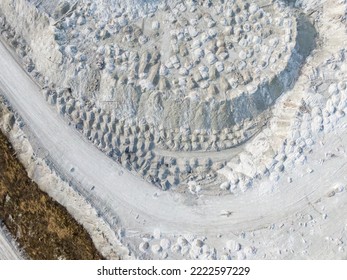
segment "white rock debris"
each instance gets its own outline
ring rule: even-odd
[[[71,127],[79,132],[80,141],[87,140],[106,155],[104,159],[121,165],[118,175],[138,185],[137,191],[131,192],[121,186],[96,186],[93,193],[81,192],[91,200],[91,205],[62,180],[43,158],[32,159],[36,133],[29,122],[38,120],[34,117],[22,120],[20,108],[12,95],[1,88],[1,126],[18,149],[22,144],[22,160],[34,179],[53,197],[72,212],[88,230],[100,251],[110,259],[120,252],[122,256],[143,259],[299,259],[313,258],[346,259],[346,210],[347,76],[347,35],[346,22],[347,4],[345,0],[250,1],[232,0],[203,1],[125,0],[54,0],[50,1],[18,0],[2,0],[0,4],[0,45],[6,44],[26,71],[41,89],[42,99]],[[70,176],[75,176],[81,166],[70,164]],[[113,197],[103,200],[103,190]],[[7,84],[2,80],[6,73],[0,73],[0,85]],[[102,220],[113,216],[112,224]],[[87,218],[82,215],[87,208]]]

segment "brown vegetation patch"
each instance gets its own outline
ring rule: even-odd
[[[1,132],[0,135],[0,218],[30,259],[102,259],[100,253],[96,250],[92,241],[86,230],[71,217],[65,208],[60,205],[45,193],[41,191],[35,183],[28,178],[25,168],[19,162],[15,156],[15,152],[7,140]]]

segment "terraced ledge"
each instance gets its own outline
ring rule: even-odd
[[[304,61],[314,48],[316,31],[306,16],[285,6],[275,5],[274,11],[275,15],[285,15],[285,20],[275,16],[272,18],[271,12],[254,5],[245,5],[244,10],[259,17],[266,27],[253,32],[222,31],[221,25],[216,29],[223,35],[208,37],[203,43],[204,33],[194,35],[194,40],[200,42],[197,47],[188,48],[188,53],[195,63],[190,72],[197,80],[195,70],[204,67],[210,72],[217,67],[218,62],[208,63],[208,56],[213,54],[218,48],[223,49],[228,53],[235,53],[238,58],[219,58],[219,64],[255,63],[251,58],[255,56],[255,50],[241,44],[247,44],[247,38],[254,36],[260,40],[254,44],[259,47],[258,53],[268,58],[265,64],[261,66],[263,76],[239,84],[234,78],[244,72],[243,68],[220,72],[215,78],[206,76],[205,82],[219,83],[217,92],[208,98],[201,98],[211,90],[202,88],[197,89],[175,85],[176,88],[160,89],[155,86],[149,90],[141,86],[145,79],[158,75],[164,79],[174,79],[182,74],[174,67],[169,67],[173,63],[171,58],[165,63],[167,49],[163,48],[154,53],[145,45],[143,54],[127,50],[126,46],[135,51],[134,43],[125,42],[123,47],[113,44],[112,39],[91,41],[76,38],[71,34],[87,27],[83,24],[73,24],[74,28],[61,22],[54,27],[55,36],[50,45],[58,47],[60,54],[51,48],[51,56],[60,56],[58,75],[50,76],[50,70],[45,69],[50,62],[42,63],[42,57],[35,54],[40,48],[37,42],[28,43],[25,38],[28,31],[11,28],[10,23],[4,16],[2,25],[4,35],[10,45],[15,46],[17,53],[29,72],[43,88],[43,94],[48,103],[53,106],[90,141],[109,156],[127,168],[164,190],[196,180],[203,184],[219,185],[223,179],[217,172],[239,151],[238,147],[261,131],[271,116],[271,107],[277,98],[293,87]],[[62,50],[61,36],[69,38],[77,45],[83,40],[79,56],[87,57],[91,56],[93,61],[90,71],[97,76],[87,77],[85,81],[101,82],[90,95],[83,81],[87,65],[85,60],[80,61],[67,50]],[[107,71],[108,65],[94,69],[93,63],[100,66],[100,61],[118,59],[129,61],[132,55],[139,58],[134,60],[135,81],[130,79],[123,83],[119,73],[126,71],[120,66]],[[37,15],[43,23],[43,33],[49,29],[50,14],[28,5],[32,15]],[[136,106],[136,116],[131,117],[125,111],[131,105],[117,106],[129,102],[130,97],[142,90],[141,97]],[[66,88],[57,87],[52,81],[62,84],[68,83],[71,68],[77,71],[76,82]],[[118,93],[118,99],[105,107],[101,101],[110,90]],[[87,8],[81,4],[79,11],[65,16],[64,21],[74,20],[79,16],[78,23]],[[269,21],[275,20],[285,31],[272,31]],[[98,46],[95,62],[93,56],[85,46]],[[126,28],[114,34],[113,41],[128,32]],[[207,55],[197,58],[192,54],[200,49]],[[161,19],[163,13],[171,13],[169,9],[159,10],[157,17]],[[234,46],[230,46],[231,50],[226,50],[227,40],[234,40]],[[134,19],[134,23],[129,23],[135,33],[138,19]],[[223,157],[215,156],[215,151],[224,151]],[[236,22],[234,28],[239,28],[247,23]],[[177,53],[178,62],[183,59],[187,56]],[[236,7],[231,5],[223,7],[225,11]],[[153,31],[148,31],[147,37],[151,40]],[[200,95],[198,99],[190,97],[194,93]],[[205,24],[203,20],[197,20],[199,26]],[[248,57],[242,48],[246,49],[251,53]],[[264,54],[260,47],[269,48]],[[121,98],[122,92],[128,97]],[[27,5],[25,1],[18,6]],[[159,67],[167,68],[166,72]],[[187,47],[182,40],[181,45]],[[112,78],[117,82],[108,81]],[[228,79],[233,81],[231,86]],[[207,8],[198,6],[202,10]],[[152,61],[156,57],[157,63]],[[188,29],[194,25],[188,25]],[[166,74],[160,74],[163,70]],[[189,153],[193,151],[201,153]]]
[[[28,31],[22,20],[14,33],[6,17],[3,33],[18,55],[13,55],[0,43],[0,60],[6,71],[0,72],[0,85],[5,95],[24,120],[21,124],[31,132],[30,142],[42,158],[94,206],[97,212],[90,208],[82,213],[93,213],[93,219],[85,220],[83,214],[76,217],[96,236],[90,224],[101,218],[108,222],[107,238],[124,255],[142,259],[312,259],[322,258],[346,259],[347,241],[346,231],[347,183],[346,170],[347,146],[347,84],[346,51],[347,37],[345,20],[346,0],[317,1],[305,0],[295,2],[301,8],[309,7],[313,11],[308,14],[318,32],[316,48],[306,59],[298,74],[292,81],[286,78],[283,84],[289,86],[289,90],[277,98],[265,127],[242,145],[223,150],[213,149],[189,149],[189,145],[180,152],[181,143],[187,143],[189,134],[172,129],[173,142],[167,147],[160,146],[161,127],[156,127],[145,121],[120,118],[101,107],[102,87],[129,88],[129,79],[117,75],[116,84],[107,82],[108,71],[128,71],[126,48],[115,49],[117,67],[112,68],[110,41],[113,33],[130,41],[135,38],[136,26],[129,30],[129,21],[123,14],[139,11],[138,17],[150,22],[156,20],[156,8],[165,8],[164,1],[151,1],[147,9],[141,9],[142,0],[102,1],[80,0],[81,6],[72,6],[72,1],[42,1],[43,5],[27,13],[33,1],[18,1],[17,8],[7,6],[6,15],[10,17],[14,10],[17,16],[37,18],[38,25],[27,25],[39,32]],[[82,74],[87,72],[88,92],[98,95],[76,96],[78,84],[52,83],[49,76],[58,72],[56,79],[73,77],[78,68]],[[83,48],[78,44],[70,45],[70,41],[84,36],[95,44],[107,43],[106,47],[89,50],[90,58],[96,65],[83,64],[85,57],[77,55]],[[81,204],[71,193],[48,188],[52,195],[76,214],[73,208]],[[179,54],[170,60],[173,80],[183,74],[181,58]],[[118,95],[120,104],[125,104],[122,113],[130,108],[132,97],[138,93],[130,90]],[[195,142],[212,144],[206,140],[218,141],[218,135],[201,130]],[[176,14],[196,1],[189,0],[170,8]],[[145,24],[144,35],[158,31],[158,23]],[[315,31],[309,23],[302,25],[303,33],[314,37]],[[240,1],[228,0],[223,3],[238,3],[235,12],[250,10],[250,6],[239,6]],[[129,9],[118,9],[114,3],[139,3]],[[199,1],[203,10],[222,1]],[[271,1],[278,9],[287,12],[284,1]],[[35,42],[27,42],[15,36],[24,32]],[[217,62],[210,53],[199,62],[211,61],[217,68]],[[186,21],[170,17],[170,21],[184,28]],[[73,33],[75,25],[88,27],[81,34]],[[215,23],[208,18],[199,23],[213,28]],[[309,51],[313,47],[298,39],[299,44]],[[57,36],[61,49],[52,48],[55,43],[53,34]],[[145,72],[147,67],[155,73],[156,67],[150,63],[144,64]],[[167,191],[162,191],[147,182],[143,178],[165,189],[172,187]],[[146,37],[141,37],[141,50],[146,48]],[[242,127],[236,125],[232,128],[242,136]],[[274,89],[284,90],[280,82],[275,82]],[[24,64],[14,61],[17,56],[24,57]],[[51,57],[42,56],[46,49],[51,50]],[[198,86],[206,87],[206,80],[199,81]],[[182,35],[179,31],[173,39],[181,40]],[[152,77],[148,71],[148,76],[141,75],[142,81]],[[115,17],[107,18],[107,11],[113,12]],[[240,23],[243,19],[238,15],[234,21]],[[86,138],[93,142],[99,149],[87,142]],[[64,199],[72,197],[71,205]],[[247,38],[239,38],[243,45]],[[31,77],[22,69],[23,64]],[[267,2],[258,0],[259,6]],[[141,94],[151,93],[149,88]],[[142,58],[151,60],[151,55]],[[52,105],[46,107],[46,100]],[[291,8],[289,15],[294,16]],[[107,158],[100,150],[107,153]]]

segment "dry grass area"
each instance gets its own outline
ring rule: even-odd
[[[90,237],[83,227],[74,220],[69,214],[67,210],[38,188],[38,186],[28,178],[25,168],[19,162],[15,156],[15,152],[3,134],[0,133],[0,218],[10,232],[16,239],[20,246],[25,252],[28,258],[33,259],[41,259],[45,260],[54,259],[102,259],[102,257],[95,248]]]

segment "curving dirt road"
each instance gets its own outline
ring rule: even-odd
[[[0,43],[0,91],[20,115],[28,128],[33,134],[31,141],[35,141],[40,148],[45,151],[47,158],[66,179],[71,180],[74,186],[88,198],[91,202],[110,223],[117,223],[136,234],[151,232],[158,227],[165,234],[180,234],[190,232],[213,238],[218,234],[227,234],[231,232],[252,231],[263,228],[280,221],[295,219],[297,213],[315,213],[311,206],[320,200],[324,201],[332,183],[337,177],[346,179],[347,163],[345,156],[335,158],[322,165],[318,163],[325,153],[347,143],[346,125],[342,122],[336,129],[336,134],[327,136],[325,146],[309,157],[310,166],[314,169],[314,173],[298,172],[291,174],[294,184],[288,184],[285,175],[276,183],[266,181],[250,190],[247,195],[207,197],[203,195],[190,197],[170,192],[163,192],[121,167],[103,154],[88,142],[62,119],[46,102],[40,94],[40,89],[17,63],[5,46]],[[344,195],[331,210],[332,218],[327,225],[322,227],[328,235],[332,230],[328,227],[343,217],[343,210],[347,210],[347,199]],[[233,213],[229,216],[221,215],[226,212]],[[271,231],[268,236],[262,238],[271,238]],[[317,183],[317,173],[319,178]]]
[[[317,193],[317,188],[312,189],[308,185],[305,189],[298,185],[290,188],[289,193],[278,193],[278,197],[273,197],[270,201],[266,196],[261,198],[256,190],[248,195],[235,198],[230,197],[200,198],[192,206],[184,203],[184,198],[169,192],[159,192],[160,200],[152,197],[159,190],[122,168],[87,142],[54,111],[47,105],[44,99],[40,94],[40,89],[21,68],[1,43],[0,48],[0,66],[2,70],[0,77],[0,88],[12,105],[20,114],[43,148],[49,152],[49,157],[56,166],[69,178],[78,183],[82,191],[97,200],[96,204],[102,205],[105,212],[114,212],[126,226],[140,231],[147,227],[152,228],[160,224],[171,231],[184,231],[205,224],[207,229],[217,225],[221,226],[227,224],[235,229],[239,223],[242,228],[247,228],[247,221],[254,226],[254,221],[261,221],[268,218],[273,209],[281,205],[283,209],[295,207],[303,197],[310,193]],[[220,217],[220,212],[226,209],[234,212],[233,219],[227,221]],[[128,219],[131,212],[139,214],[141,219]],[[174,211],[165,211],[165,209],[174,209]],[[288,200],[288,195],[295,196]],[[91,191],[92,186],[96,187]],[[218,227],[217,231],[223,227]]]
[[[22,259],[22,257],[19,252],[18,250],[12,243],[5,232],[4,232],[2,228],[0,226],[0,260],[18,260]]]

